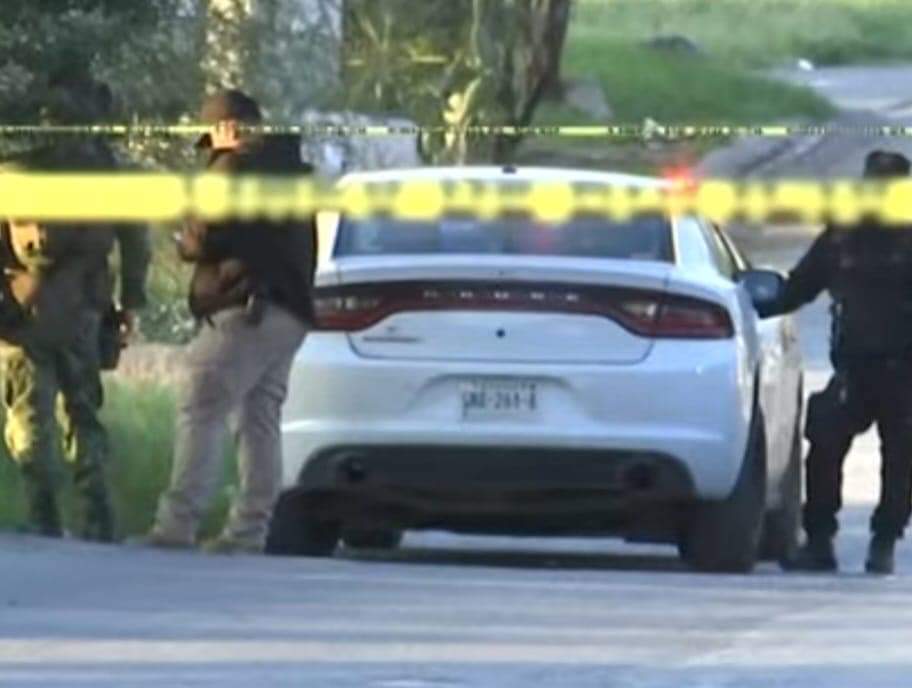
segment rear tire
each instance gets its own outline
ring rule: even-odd
[[[353,549],[394,550],[399,546],[403,538],[403,532],[396,530],[383,530],[353,529],[344,531],[342,536],[342,540],[346,547]]]
[[[802,476],[802,443],[799,423],[796,427],[788,467],[782,481],[782,502],[779,508],[767,514],[764,529],[761,550],[761,558],[766,561],[786,562],[791,560],[797,552],[801,517]]]
[[[279,498],[273,513],[265,549],[267,554],[286,556],[331,557],[338,544],[340,533],[338,524],[321,518],[304,495],[288,491]]]
[[[766,465],[763,415],[757,410],[750,432],[748,446],[736,484],[730,496],[724,500],[704,503],[697,507],[679,545],[679,551],[687,563],[698,571],[713,572],[749,573],[755,565],[759,551],[766,495]]]

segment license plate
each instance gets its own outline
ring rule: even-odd
[[[464,383],[461,389],[462,420],[517,419],[534,417],[538,411],[538,389],[535,381],[523,380],[477,380]]]

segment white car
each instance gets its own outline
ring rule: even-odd
[[[323,226],[315,298],[317,330],[308,336],[294,363],[282,428],[286,488],[277,506],[268,545],[271,552],[329,557],[340,541],[351,547],[396,547],[405,529],[443,529],[463,533],[619,536],[634,542],[675,543],[684,559],[699,570],[749,571],[759,557],[785,557],[794,546],[801,493],[802,374],[795,323],[788,317],[759,320],[755,305],[783,288],[780,274],[753,269],[719,228],[698,217],[640,216],[625,222],[582,216],[558,226],[547,226],[523,216],[484,221],[469,217],[444,217],[431,222],[407,222],[380,216],[358,222],[342,218]],[[351,175],[341,183],[389,184],[405,180],[472,181],[510,185],[559,180],[590,188],[664,186],[663,180],[617,174],[538,168],[462,167],[388,171]]]

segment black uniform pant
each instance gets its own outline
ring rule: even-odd
[[[909,520],[912,504],[912,362],[893,359],[878,359],[849,364],[834,375],[825,390],[812,396],[809,402],[806,432],[811,447],[806,462],[806,501],[803,511],[804,528],[809,536],[833,537],[838,529],[836,515],[841,507],[842,467],[854,438],[876,423],[881,441],[881,482],[880,499],[871,520],[872,533],[900,538]]]

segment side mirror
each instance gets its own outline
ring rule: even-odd
[[[786,281],[785,277],[777,270],[753,269],[741,273],[737,279],[746,289],[754,306],[762,317],[767,316],[781,299],[784,293]]]

